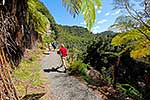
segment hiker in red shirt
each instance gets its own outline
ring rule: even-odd
[[[61,56],[62,64],[61,66],[64,66],[65,70],[66,73],[66,68],[67,70],[66,65],[66,61],[65,61],[67,54],[67,48],[65,48],[64,44],[61,44],[61,46],[59,50]]]

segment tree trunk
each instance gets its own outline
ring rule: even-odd
[[[26,37],[27,37],[25,33],[26,29],[26,20],[27,4],[27,0],[4,0],[1,2],[0,0],[0,100],[19,100],[19,98],[16,91],[15,86],[13,83],[11,75],[12,66],[13,64],[18,65],[22,56],[23,52],[25,49],[26,41]]]
[[[114,65],[112,65],[113,71],[112,75],[113,73],[112,77],[113,75],[113,87],[116,88],[117,78],[118,71],[118,67],[120,63],[120,57],[118,57],[117,60]]]
[[[11,78],[11,74],[10,73],[11,69],[10,65],[11,65],[8,61],[5,55],[4,50],[0,50],[0,100],[19,100],[19,98],[17,94],[16,90]]]
[[[144,96],[144,100],[146,100],[150,99],[150,91],[149,93],[150,89],[150,74],[149,72],[146,76],[145,74],[145,85]]]

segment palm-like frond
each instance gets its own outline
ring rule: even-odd
[[[78,14],[79,14],[81,10],[82,0],[62,0],[62,2],[65,8],[67,8],[67,9],[72,16],[74,17]]]
[[[146,41],[140,41],[140,43],[135,44],[135,48],[130,52],[131,57],[136,58],[140,58],[150,56],[150,41],[148,40],[144,40]]]
[[[109,27],[109,30],[114,30],[114,29],[122,32],[129,31],[127,30],[133,29],[134,26],[138,24],[136,22],[138,21],[135,21],[132,17],[128,16],[120,16],[118,17],[117,17],[114,23],[114,24]]]
[[[134,30],[130,30],[130,31],[122,33],[119,34],[115,36],[112,40],[112,45],[117,46],[126,45],[125,49],[126,48],[130,47],[132,49],[130,53],[130,56],[136,59],[139,58],[150,56],[150,41],[142,34],[138,32],[140,31]],[[150,32],[144,31],[147,32],[144,34],[149,35],[150,35]]]
[[[93,25],[95,21],[95,15],[96,17],[95,8],[96,5],[99,9],[101,6],[101,1],[99,0],[62,0],[62,1],[64,5],[70,13],[74,17],[80,13],[80,11],[82,15],[83,13],[84,19],[86,23],[87,28],[90,30]]]
[[[137,41],[138,40],[145,39],[143,35],[137,31],[135,30],[132,31],[121,33],[115,36],[112,40],[112,45],[117,46],[119,46],[123,44],[128,44],[128,45],[132,43],[133,42]]]

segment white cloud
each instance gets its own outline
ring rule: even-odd
[[[86,24],[85,20],[84,22],[81,22],[80,25],[86,25]]]
[[[97,24],[102,24],[108,21],[105,19],[98,21]]]
[[[121,10],[117,10],[116,12],[111,14],[111,15],[115,15],[119,14]]]
[[[91,30],[95,35],[97,33],[100,32],[101,29],[100,26],[96,25],[98,26],[94,26]]]
[[[100,14],[101,12],[101,10],[98,10],[97,13]]]
[[[110,14],[108,11],[105,15],[105,16],[109,16]]]
[[[98,30],[93,30],[91,31],[95,34],[99,32]]]
[[[101,26],[96,26],[92,28],[93,30],[101,28],[99,27]]]

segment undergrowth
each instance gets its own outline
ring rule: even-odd
[[[15,70],[13,76],[17,90],[18,90],[20,96],[21,96],[34,93],[36,92],[40,92],[41,90],[45,90],[43,89],[37,88],[40,87],[44,84],[45,80],[43,79],[42,79],[40,70],[41,64],[40,62],[43,56],[42,54],[42,50],[38,48],[37,48],[33,50],[27,50],[27,52],[26,57],[24,57],[19,65]]]

